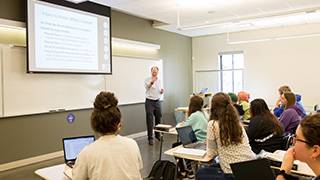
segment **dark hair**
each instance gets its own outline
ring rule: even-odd
[[[275,132],[280,135],[284,132],[283,131],[279,121],[277,119],[270,111],[266,103],[263,99],[253,99],[255,100],[251,101],[250,106],[251,117],[261,116],[262,118],[260,119],[265,119],[269,121],[272,121],[273,125],[274,125],[273,130]]]
[[[216,94],[212,97],[210,112],[211,111],[210,119],[217,121],[218,121],[219,125],[219,128],[220,138],[222,146],[235,145],[242,143],[243,134],[239,116],[236,110],[232,104],[231,101],[230,97],[226,94],[222,92],[220,92]]]
[[[121,119],[121,115],[120,111],[117,106],[118,102],[117,98],[115,97],[113,93],[102,91],[104,92],[101,92],[96,96],[94,104],[94,108],[91,117],[91,125],[94,131],[100,133],[104,135],[110,133],[115,133],[117,130]]]
[[[285,85],[282,85],[284,86],[281,86],[278,90],[280,94],[281,95],[285,93],[286,92],[291,92],[291,90],[289,86]]]
[[[303,135],[309,146],[320,145],[320,115],[319,113],[314,115],[308,116],[303,120],[301,121],[300,125]]]
[[[194,95],[196,96],[192,96],[190,100],[188,111],[188,116],[189,116],[193,113],[197,111],[201,111],[203,106],[203,100],[200,96]]]
[[[283,94],[287,102],[286,106],[285,104],[285,109],[286,109],[295,104],[296,102],[296,98],[294,93],[290,92],[284,92],[284,94]]]

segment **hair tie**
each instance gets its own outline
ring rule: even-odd
[[[111,107],[111,105],[109,104],[105,106],[104,105],[104,109],[107,109]]]

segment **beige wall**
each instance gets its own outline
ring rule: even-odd
[[[166,87],[163,108],[164,121],[172,123],[174,119],[173,111],[175,107],[187,104],[190,93],[192,93],[191,49],[191,38],[159,30],[152,28],[151,23],[147,20],[112,11],[112,36],[125,39],[147,42],[161,45],[161,49],[159,53],[160,58],[163,59],[164,71],[164,86]],[[76,117],[76,121],[72,124],[68,124],[66,120],[67,112],[61,113],[44,114],[5,118],[0,118],[0,139],[1,145],[0,152],[1,156],[0,160],[0,164],[11,162],[17,160],[62,150],[61,138],[67,136],[73,136],[84,135],[92,133],[89,122],[90,118],[91,110],[72,111]],[[122,134],[126,135],[144,131],[146,130],[145,119],[144,104],[135,104],[133,105],[125,105],[120,107],[123,117],[124,128]],[[0,12],[0,18],[10,19],[14,20],[23,19],[21,10],[25,0],[15,0],[15,7],[6,1],[0,1],[0,9],[7,8],[6,12]],[[4,41],[0,43],[8,43]],[[130,75],[127,79],[130,80]],[[133,71],[128,73],[135,73]]]
[[[304,34],[312,34],[320,32],[320,24],[314,25],[303,25],[290,27],[286,27],[235,33],[230,34],[229,39],[230,42],[235,42],[251,40],[264,39],[269,38],[271,41],[249,43],[234,45],[227,44],[227,35],[225,34],[210,36],[197,37],[192,39],[193,51],[193,71],[202,70],[210,70],[217,69],[218,65],[218,52],[243,51],[245,60],[244,83],[244,90],[251,92],[251,101],[255,98],[264,98],[270,106],[273,106],[278,96],[277,90],[279,86],[286,84],[290,86],[294,92],[301,94],[303,102],[307,109],[312,109],[313,104],[320,103],[320,85],[317,81],[317,77],[319,72],[320,63],[319,59],[320,45],[320,36],[281,40],[275,40],[276,38]]]

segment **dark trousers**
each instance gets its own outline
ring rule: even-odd
[[[219,164],[215,163],[212,164],[212,165],[208,167],[200,168],[196,174],[196,179],[201,180],[233,180],[235,179],[233,174],[225,174],[222,170]]]
[[[148,134],[148,140],[153,139],[153,132],[154,124],[153,119],[155,119],[155,125],[159,124],[161,120],[162,115],[161,112],[161,105],[159,100],[156,100],[146,99],[145,103],[146,119],[147,128]],[[159,133],[156,133],[155,136],[158,137],[159,137]]]

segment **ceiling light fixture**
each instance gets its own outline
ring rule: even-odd
[[[177,18],[179,21],[177,28],[177,29],[182,30],[188,30],[201,29],[214,27],[223,26],[240,26],[245,23],[246,24],[265,26],[269,26],[275,24],[294,24],[294,21],[298,19],[304,19],[310,17],[316,18],[316,17],[320,18],[320,12],[319,14],[320,7],[317,7],[317,8],[292,11],[284,13],[270,14],[261,16],[257,16],[248,18],[240,18],[227,21],[212,23],[209,24],[207,23],[202,24],[198,25],[186,26],[181,26],[181,23],[180,12],[177,13]],[[178,11],[180,11],[179,8]]]
[[[117,38],[112,38],[112,46],[115,47],[125,49],[137,50],[148,51],[156,51],[160,49],[160,45],[156,44],[154,44],[142,42],[135,41],[123,39]]]
[[[67,1],[78,4],[84,2],[89,0],[65,0]]]
[[[230,41],[229,34],[228,32],[227,34],[227,44],[231,45],[244,44],[250,43],[263,42],[274,40],[280,40],[297,39],[302,38],[319,37],[320,35],[320,33],[303,34],[298,35],[294,35],[278,37],[274,37],[258,39],[245,40],[237,41]]]

